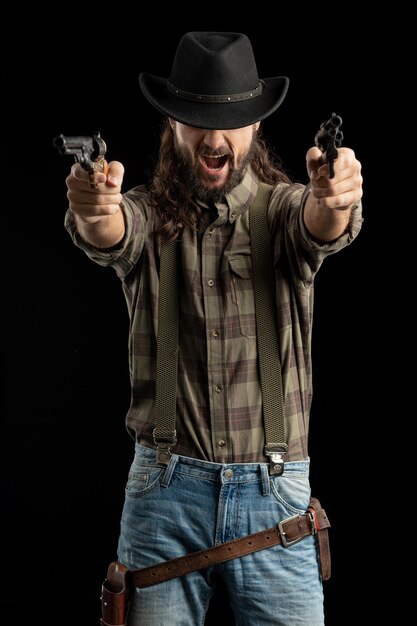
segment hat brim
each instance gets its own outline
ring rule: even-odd
[[[263,79],[264,88],[261,94],[252,99],[238,102],[216,103],[195,102],[181,98],[171,93],[166,87],[168,80],[148,73],[140,73],[139,82],[143,93],[148,100],[157,110],[179,122],[194,127],[206,129],[218,129],[225,130],[245,127],[264,119],[274,112],[280,105],[284,99],[289,85],[289,79],[285,76]]]

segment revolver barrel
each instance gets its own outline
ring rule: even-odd
[[[94,172],[106,172],[107,165],[105,161],[105,156],[107,149],[105,142],[101,137],[99,130],[91,136],[66,136],[62,134],[57,136],[53,140],[54,147],[58,149],[59,153],[63,155],[73,155],[76,162],[80,163],[82,167],[89,172],[89,176],[90,186],[95,188],[97,186],[94,180]]]
[[[334,161],[338,156],[338,149],[341,145],[343,138],[343,134],[340,128],[342,122],[342,118],[334,113],[333,112],[331,118],[321,124],[320,128],[315,137],[315,145],[320,149],[323,154],[323,163],[329,163],[329,177],[334,178]]]

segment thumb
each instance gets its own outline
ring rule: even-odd
[[[124,167],[121,162],[115,161],[109,162],[106,184],[112,187],[121,187],[123,181],[124,171]]]
[[[322,164],[322,152],[316,147],[312,147],[307,151],[306,158],[306,163],[308,175],[311,180],[315,180],[318,176],[317,172],[319,168]]]

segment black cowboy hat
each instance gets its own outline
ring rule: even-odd
[[[247,36],[240,33],[218,32],[188,32],[181,38],[175,55],[170,78],[163,78],[147,73],[141,73],[139,77],[140,86],[145,96],[156,109],[175,120],[190,126],[207,129],[219,129],[223,130],[244,127],[266,118],[277,109],[282,102],[288,89],[289,79],[285,76],[263,79],[259,79],[251,44]]]

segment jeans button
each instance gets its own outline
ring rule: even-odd
[[[224,477],[227,479],[231,479],[233,476],[233,470],[231,469],[226,469],[224,473]]]

